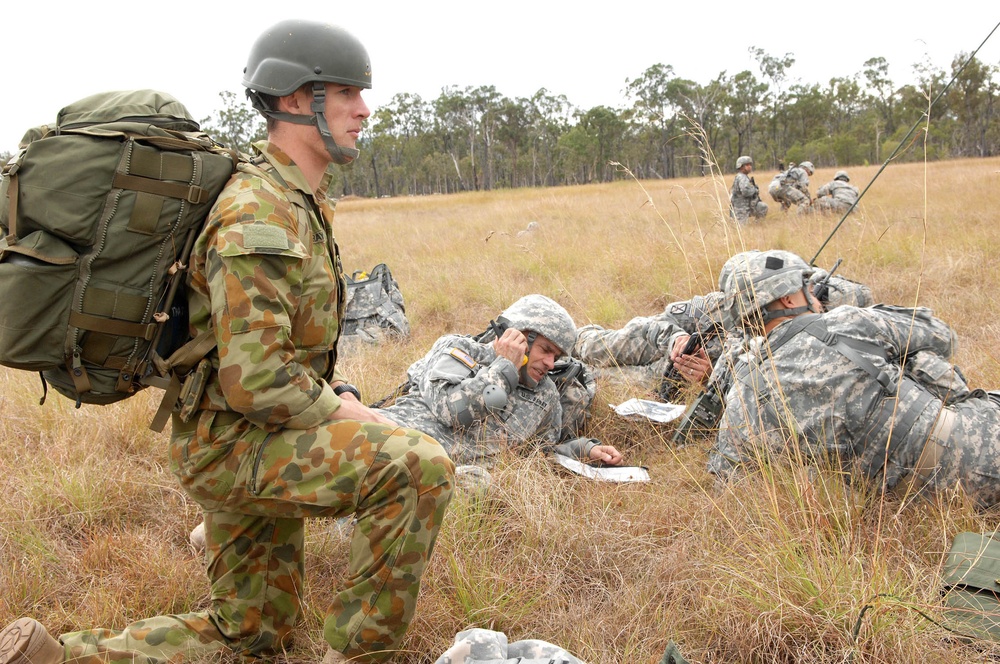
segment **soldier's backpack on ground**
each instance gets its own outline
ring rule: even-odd
[[[994,641],[1000,641],[1000,540],[995,532],[980,533],[964,532],[956,535],[943,565],[942,574],[944,586],[943,593],[945,626],[963,635]]]
[[[357,271],[347,278],[346,307],[341,331],[346,340],[352,337],[365,342],[375,343],[384,335],[403,337],[410,335],[410,325],[405,313],[405,306],[403,296],[387,265],[377,264],[370,272]]]
[[[211,206],[237,166],[239,155],[214,143],[177,99],[161,92],[144,90],[97,94],[67,106],[58,113],[55,125],[37,127],[26,134],[19,151],[4,168],[0,194],[0,325],[0,365],[42,373],[43,383],[79,403],[108,404],[129,396],[151,383],[169,388],[173,365],[183,362],[165,357],[188,340],[185,298],[175,298],[183,283],[188,255]]]

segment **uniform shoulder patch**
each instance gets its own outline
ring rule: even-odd
[[[253,249],[276,252],[280,252],[288,249],[288,239],[285,230],[279,227],[261,224],[251,224],[243,226],[243,233],[244,243],[247,249]]]
[[[450,356],[456,359],[466,366],[471,370],[475,369],[478,363],[466,352],[456,347],[452,347],[448,352]]]
[[[678,302],[670,305],[669,312],[672,315],[676,315],[685,314],[688,309],[688,302]]]

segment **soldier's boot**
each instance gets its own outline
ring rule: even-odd
[[[335,651],[331,648],[328,648],[325,656],[321,664],[342,664],[350,661],[343,653]]]
[[[64,660],[64,649],[62,645],[47,633],[44,627],[38,621],[28,618],[21,618],[8,625],[0,634],[0,664],[61,664]]]

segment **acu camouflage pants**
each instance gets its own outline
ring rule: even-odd
[[[398,645],[413,615],[420,583],[452,491],[454,467],[441,445],[420,431],[342,420],[318,428],[268,433],[233,415],[204,412],[194,425],[175,424],[171,446],[172,466],[185,489],[205,509],[207,573],[211,582],[212,608],[204,612],[149,618],[117,631],[98,629],[61,635],[67,659],[88,664],[100,662],[150,664],[196,659],[227,648],[244,655],[267,655],[285,648],[302,603],[304,517],[339,517],[356,514],[347,580],[333,601],[324,623],[324,636],[333,649],[351,657],[374,653],[373,661],[383,659]]]

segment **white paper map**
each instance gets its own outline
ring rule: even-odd
[[[675,404],[632,398],[617,406],[609,405],[617,414],[624,416],[637,415],[656,422],[664,423],[669,422],[682,416],[686,410],[686,406],[682,404]]]
[[[555,458],[559,464],[577,474],[589,478],[615,482],[640,482],[651,481],[646,467],[638,466],[595,466],[584,464],[577,460],[561,454],[554,454]]]

